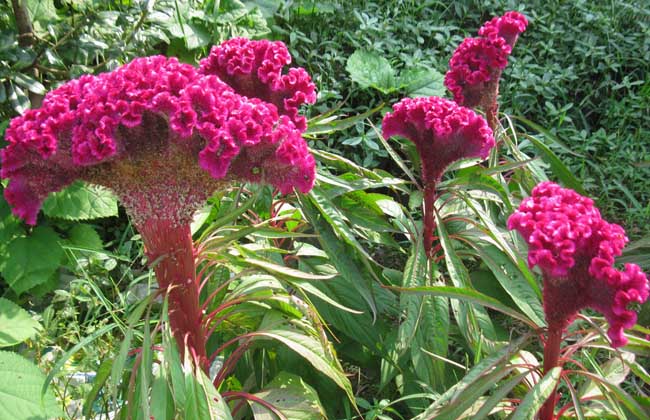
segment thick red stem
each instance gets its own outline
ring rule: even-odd
[[[547,339],[544,345],[544,357],[543,370],[545,374],[554,368],[559,366],[562,335],[564,329],[562,325],[549,325],[547,335]],[[558,396],[555,388],[551,395],[541,408],[539,412],[539,420],[555,420],[554,411]]]
[[[202,313],[199,301],[199,287],[196,271],[194,249],[189,225],[179,225],[167,220],[149,220],[139,230],[143,238],[149,263],[154,269],[160,288],[169,292],[169,318],[172,331],[182,356],[184,352],[186,343],[190,354],[197,356],[195,362],[206,372],[210,369],[206,352],[206,340]]]
[[[424,246],[426,254],[429,258],[433,258],[432,246],[434,235],[434,231],[436,227],[434,206],[436,197],[436,183],[428,183],[424,189],[424,231],[423,236]]]

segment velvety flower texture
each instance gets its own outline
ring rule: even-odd
[[[495,143],[492,131],[487,125],[484,118],[467,108],[458,105],[452,101],[437,97],[422,97],[420,98],[405,98],[393,106],[393,112],[387,113],[383,119],[382,126],[383,135],[387,138],[396,135],[407,138],[415,143],[421,159],[422,169],[422,178],[425,185],[438,182],[447,166],[458,159],[475,157],[486,158]]]
[[[436,193],[436,186],[448,166],[456,160],[475,157],[486,158],[495,143],[492,131],[487,125],[485,119],[469,109],[459,106],[455,102],[437,97],[427,97],[425,98],[405,98],[393,106],[393,112],[386,114],[382,122],[383,136],[387,138],[396,135],[407,138],[415,143],[421,162],[421,174],[424,187],[424,228],[423,233],[425,252],[431,257],[431,247],[435,226],[433,209]]]
[[[501,17],[496,17],[487,23],[480,29],[478,38],[466,38],[455,51],[449,63],[449,70],[445,77],[445,86],[452,92],[455,101],[461,105],[471,107],[480,106],[487,111],[495,107],[498,93],[498,81],[510,55],[519,34],[525,30],[528,22],[524,16],[517,12],[510,11]]]
[[[283,68],[291,63],[291,57],[285,45],[278,41],[252,41],[245,38],[233,38],[217,46],[213,47],[209,56],[200,62],[200,71],[204,74],[214,74],[234,88],[238,93],[250,97],[256,97],[276,105],[280,113],[289,117],[300,130],[304,130],[307,126],[305,117],[298,115],[298,109],[302,104],[315,102],[316,98],[315,87],[306,71],[302,68],[290,68],[286,74],[282,74]]]
[[[528,260],[530,266],[539,266],[544,275],[544,307],[549,328],[566,328],[580,309],[589,307],[603,313],[610,325],[608,334],[614,346],[622,346],[627,342],[622,329],[632,327],[636,322],[637,314],[627,308],[631,302],[644,303],[648,298],[650,291],[647,277],[636,264],[626,264],[623,272],[614,268],[615,258],[620,255],[628,240],[622,227],[603,220],[592,200],[551,182],[543,182],[534,188],[531,197],[524,199],[519,208],[508,220],[508,228],[518,230],[529,245]]]
[[[40,109],[29,110],[22,116],[12,120],[6,132],[8,146],[1,151],[2,169],[0,176],[11,179],[4,194],[17,215],[33,225],[44,198],[78,179],[105,186],[115,191],[138,226],[155,217],[183,224],[213,191],[232,180],[271,183],[287,194],[295,187],[305,193],[311,188],[315,177],[315,162],[292,119],[299,120],[298,116],[252,95],[227,84],[215,75],[203,73],[191,65],[179,63],[176,59],[154,56],[135,60],[111,72],[70,81],[47,94]],[[282,94],[291,95],[293,88],[286,83]],[[310,84],[308,75],[302,73],[304,83]]]

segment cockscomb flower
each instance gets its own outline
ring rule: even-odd
[[[42,203],[49,193],[58,191],[78,179],[110,188],[120,199],[143,238],[149,260],[156,261],[155,270],[161,289],[170,289],[170,321],[181,351],[187,345],[205,369],[205,340],[198,300],[194,253],[189,226],[194,212],[215,191],[234,181],[270,183],[286,194],[296,188],[303,192],[311,190],[315,176],[315,163],[298,128],[284,109],[281,113],[275,105],[252,95],[242,95],[214,74],[206,74],[191,65],[179,63],[177,59],[155,56],[135,60],[111,72],[70,81],[47,94],[40,109],[29,110],[23,115],[12,120],[5,134],[9,146],[0,151],[2,163],[0,177],[10,179],[4,194],[15,214],[34,225]]]
[[[565,329],[581,309],[591,308],[602,313],[610,324],[608,334],[614,347],[625,345],[627,340],[623,334],[623,329],[633,327],[638,315],[627,307],[633,302],[642,303],[647,300],[650,291],[647,277],[636,264],[626,264],[623,272],[614,268],[615,258],[620,255],[628,240],[622,227],[604,221],[591,199],[551,182],[543,182],[533,189],[531,197],[524,199],[519,208],[508,220],[508,228],[518,230],[529,245],[528,262],[531,267],[538,266],[544,275],[544,307],[549,329]]]
[[[510,47],[514,47],[518,37],[522,33],[527,29],[528,22],[524,15],[515,11],[509,11],[502,16],[493,18],[493,19],[485,23],[479,30],[479,35],[488,39],[504,38]]]
[[[445,79],[444,84],[452,92],[455,101],[461,105],[471,107],[480,107],[485,111],[490,127],[495,129],[498,109],[497,97],[500,77],[518,37],[526,28],[528,23],[525,17],[518,12],[510,11],[500,17],[495,17],[480,29],[478,38],[466,38],[453,53]]]
[[[302,68],[291,68],[283,75],[283,68],[291,63],[291,57],[284,43],[277,41],[260,40],[256,41],[243,38],[234,38],[212,48],[209,56],[200,62],[200,71],[204,74],[214,74],[233,88],[237,93],[250,97],[255,97],[274,104],[280,113],[289,117],[300,130],[304,130],[306,126],[306,119],[298,114],[298,109],[302,104],[315,102],[316,98],[315,87],[306,71]]]
[[[498,83],[502,70],[506,67],[511,48],[503,38],[466,38],[455,51],[449,63],[449,70],[445,76],[445,85],[452,93],[456,102],[462,106],[475,107],[479,106],[486,109],[493,105],[496,101],[498,92]]]
[[[405,98],[393,106],[393,111],[386,114],[382,122],[382,131],[385,138],[397,135],[410,139],[415,145],[421,160],[421,175],[424,187],[424,239],[425,249],[430,252],[434,225],[433,205],[435,200],[435,189],[445,170],[452,162],[465,158],[486,158],[495,143],[492,131],[487,125],[485,119],[469,109],[461,106],[452,101],[437,97],[424,97],[420,98]]]

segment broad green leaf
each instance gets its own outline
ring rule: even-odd
[[[60,265],[64,252],[59,244],[60,238],[51,228],[39,226],[35,228],[31,235],[15,239],[7,250],[8,255],[2,270],[2,275],[13,290],[19,295],[28,290],[47,281],[55,272]]]
[[[110,376],[113,362],[113,359],[107,358],[102,362],[97,370],[97,374],[93,381],[92,389],[88,393],[85,398],[83,408],[83,415],[90,418],[92,415],[93,409],[93,405],[103,387]]]
[[[23,357],[13,352],[0,351],[0,420],[46,420],[61,415],[57,402],[51,392],[41,395],[40,391],[45,381],[45,377],[39,368]]]
[[[608,397],[612,397],[617,401],[623,404],[635,417],[631,418],[645,419],[650,417],[650,411],[647,406],[643,407],[630,395],[618,385],[610,382],[601,376],[585,371],[579,370],[581,371],[567,371],[566,374],[578,374],[586,377],[601,384],[608,390]]]
[[[529,372],[522,372],[503,383],[499,384],[489,397],[483,403],[478,411],[473,415],[472,420],[482,420],[488,418],[489,414],[493,413],[493,409],[509,394],[510,394],[514,387],[517,386],[528,373]]]
[[[601,375],[611,384],[619,385],[623,382],[629,373],[630,369],[629,365],[635,362],[635,354],[628,352],[621,352],[619,357],[614,357],[604,362],[600,368]],[[578,394],[581,399],[603,396],[600,385],[596,380],[587,379],[578,390]]]
[[[422,413],[414,418],[414,420],[428,420],[433,418],[433,414],[438,411],[441,406],[449,401],[453,400],[460,394],[478,380],[505,363],[529,341],[531,336],[527,335],[520,338],[514,342],[495,351],[483,359],[477,364],[456,384],[443,393],[441,396]]]
[[[419,287],[408,288],[394,287],[389,288],[404,293],[410,293],[429,294],[439,296],[444,296],[465,301],[472,304],[477,304],[503,313],[521,321],[528,325],[534,330],[537,326],[524,315],[490,297],[471,289],[459,287],[445,286],[423,286]]]
[[[194,418],[204,420],[232,420],[231,413],[229,408],[224,399],[215,388],[213,384],[200,367],[196,367],[191,379],[186,376],[186,388],[188,392],[186,404],[191,402],[192,409],[197,408],[196,412],[197,416],[186,416],[187,419]],[[184,369],[188,369],[191,365],[186,362]],[[186,409],[186,414],[189,413]]]
[[[248,264],[261,268],[269,272],[269,273],[288,277],[292,279],[305,280],[329,280],[336,276],[336,274],[320,275],[306,272],[281,265],[255,258],[245,258],[244,261]]]
[[[352,80],[356,82],[363,88],[374,88],[385,94],[395,91],[398,87],[396,83],[395,71],[387,59],[374,52],[369,51],[357,50],[347,59],[346,69],[350,75]]]
[[[562,367],[555,367],[546,374],[527,394],[509,420],[526,420],[533,419],[546,400],[551,396],[557,385],[562,371]]]
[[[167,383],[166,379],[162,374],[163,369],[161,369],[161,376],[157,376],[153,378],[151,393],[151,414],[154,419],[159,420],[172,420],[174,417],[174,400]]]
[[[40,323],[33,319],[28,312],[10,300],[0,297],[0,347],[6,347],[15,345],[35,336],[37,332],[42,329]]]
[[[16,73],[14,76],[15,83],[32,92],[39,95],[44,95],[46,91],[45,87],[39,82],[35,79],[23,73]]]
[[[331,354],[333,350],[324,346],[318,339],[300,332],[285,322],[281,316],[276,312],[268,312],[259,328],[253,335],[269,338],[279,341],[304,358],[317,370],[322,373],[333,381],[344,391],[351,402],[355,401],[354,395],[351,384],[335,356]]]
[[[503,378],[511,373],[514,367],[510,366],[502,366],[479,377],[455,396],[450,402],[435,414],[435,420],[455,420],[461,418],[463,414],[475,404],[477,400],[481,397],[490,389]]]
[[[265,388],[264,390],[253,395],[272,405],[288,419],[293,420],[325,420],[327,417],[316,392],[313,388],[303,381],[301,377],[285,372],[280,372]],[[255,420],[275,420],[276,416],[262,405],[253,401],[247,400],[252,409]]]
[[[333,264],[341,275],[348,283],[354,289],[361,295],[372,311],[373,316],[373,320],[376,318],[377,310],[374,294],[372,290],[372,286],[374,279],[367,273],[367,269],[359,260],[353,247],[338,239],[332,226],[323,220],[318,209],[306,195],[299,198],[302,210],[319,236],[319,240],[323,249],[327,254]]]
[[[483,262],[487,265],[503,288],[510,296],[519,309],[533,322],[540,327],[545,326],[544,313],[542,305],[537,295],[526,280],[518,268],[506,255],[493,245],[486,244],[474,247],[478,252]]]
[[[85,220],[99,218],[116,216],[118,212],[117,201],[114,195],[108,190],[102,187],[76,182],[62,191],[50,195],[43,204],[43,211],[47,216],[71,220]]]
[[[444,97],[446,93],[446,89],[444,85],[444,75],[433,69],[419,69],[404,69],[400,74],[398,81],[400,88],[404,90],[410,97],[422,97],[435,96]]]
[[[68,232],[68,240],[71,245],[75,247],[91,250],[102,250],[104,245],[97,231],[90,225],[82,223],[77,223]]]
[[[454,315],[460,328],[461,332],[474,351],[476,351],[481,340],[481,335],[491,339],[495,339],[496,334],[489,318],[480,308],[475,308],[465,302],[460,302],[452,301],[451,304]],[[453,285],[458,288],[466,288],[471,287],[471,281],[467,269],[456,252],[450,239],[443,221],[438,212],[434,212],[440,244],[443,251],[447,269]]]

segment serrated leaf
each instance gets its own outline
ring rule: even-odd
[[[64,253],[59,243],[60,238],[51,228],[38,226],[30,236],[18,238],[13,241],[8,249],[8,256],[2,271],[3,276],[11,288],[19,295],[35,286],[46,282],[55,272],[59,266]]]
[[[386,94],[396,90],[397,89],[395,71],[387,59],[374,52],[357,50],[347,59],[346,69],[350,75],[352,80],[356,82],[363,88],[374,88]]]
[[[327,418],[316,392],[313,388],[303,381],[301,377],[284,372],[280,372],[263,391],[259,392],[254,395],[272,405],[282,413],[287,419],[296,420],[322,420]],[[248,402],[252,409],[255,420],[275,420],[276,416],[263,406],[250,400]]]
[[[45,379],[43,373],[33,364],[22,356],[12,352],[0,351],[0,420],[45,420],[62,415],[53,395],[49,392],[42,397],[40,391]]]
[[[6,347],[15,345],[35,336],[36,333],[42,328],[39,322],[33,319],[28,312],[10,300],[0,297],[0,347]]]
[[[403,90],[411,97],[434,96],[444,96],[446,92],[444,84],[444,75],[433,69],[412,68],[414,69],[406,69],[401,72],[398,79],[398,83],[401,90]]]
[[[76,182],[62,191],[50,195],[43,204],[43,212],[50,217],[60,218],[70,220],[85,220],[99,218],[116,216],[118,212],[117,200],[113,194],[108,190],[100,186],[90,185],[80,182]]]

